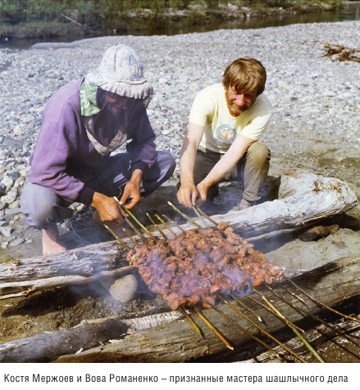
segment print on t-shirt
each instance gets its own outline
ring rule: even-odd
[[[236,136],[236,131],[232,127],[227,124],[218,127],[218,128],[216,132],[218,139],[219,139],[224,142],[228,143],[232,143],[235,140]]]

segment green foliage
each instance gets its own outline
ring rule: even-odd
[[[151,15],[163,14],[165,10],[170,8],[179,9],[188,9],[189,5],[199,4],[209,10],[216,10],[220,5],[235,4],[239,6],[247,6],[253,8],[280,7],[286,8],[291,7],[298,8],[316,5],[316,4],[325,3],[332,6],[341,6],[342,0],[251,0],[237,0],[233,1],[227,0],[124,0],[0,0],[0,22],[14,24],[22,22],[39,21],[64,21],[63,14],[72,18],[80,23],[88,25],[101,24],[105,19],[112,20],[129,12],[148,9],[151,10]]]
[[[330,6],[339,6],[342,4],[343,0],[245,0],[244,2],[246,6],[251,7],[261,8],[270,7],[279,7],[288,8],[292,7],[297,9],[310,6],[313,7],[319,6],[322,4],[326,4]]]

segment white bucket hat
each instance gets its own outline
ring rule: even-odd
[[[122,44],[118,44],[107,49],[98,68],[86,75],[85,82],[96,85],[106,91],[115,93],[119,95],[137,99],[146,99],[150,98],[153,92],[153,88],[143,75],[143,64],[137,53],[131,48]]]

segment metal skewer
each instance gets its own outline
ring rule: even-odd
[[[217,225],[216,221],[215,221],[206,214],[203,210],[198,207],[195,208],[201,213],[199,214],[201,214],[213,224],[216,226],[217,226]]]
[[[240,305],[244,307],[244,308],[255,316],[259,322],[261,322],[265,324],[265,322],[261,317],[260,315],[256,313],[253,309],[249,307],[241,301],[236,297],[234,295],[230,294],[230,297],[234,300]]]
[[[148,243],[147,239],[145,237],[141,232],[141,231],[137,229],[135,225],[133,224],[129,218],[125,217],[124,219],[125,221],[131,228],[140,238],[143,243],[146,244]]]
[[[258,338],[258,337],[254,335],[245,328],[244,328],[233,320],[227,315],[217,307],[210,304],[211,307],[222,316],[226,319],[233,325],[246,334],[262,345],[266,348],[271,352],[275,354],[278,358],[282,360],[281,356],[270,346],[262,340]]]
[[[194,321],[191,317],[192,316],[188,315],[183,307],[179,306],[179,309],[189,322],[191,325],[193,327],[200,337],[205,338],[203,332],[201,330]]]
[[[268,306],[259,301],[255,298],[249,295],[248,298],[250,299],[267,310],[274,315],[280,319],[288,325],[289,324],[291,325],[303,333],[305,333],[305,331],[301,328],[297,326],[290,321],[271,304],[267,299],[267,298],[257,291],[252,287],[253,291],[257,293],[268,305]]]
[[[234,348],[230,343],[214,326],[203,314],[200,309],[196,306],[194,308],[196,312],[199,316],[205,323],[216,335],[224,344],[228,349],[233,350],[234,350]]]
[[[303,299],[298,295],[294,293],[294,292],[289,289],[285,289],[285,291],[291,295],[292,295],[300,301],[306,306],[307,306],[307,305],[304,299]]]
[[[205,220],[203,215],[199,213],[199,211],[195,208],[197,207],[192,207],[193,210],[196,214],[203,222],[206,228],[207,224]]]
[[[169,218],[169,217],[164,214],[162,214],[163,217],[167,219],[167,220],[175,225],[182,233],[186,233],[186,231],[178,224],[173,220]]]
[[[155,214],[155,215],[157,218],[166,228],[167,229],[172,233],[175,238],[176,238],[176,234],[168,225],[158,214]]]
[[[303,337],[299,331],[300,330],[304,333],[305,331],[298,327],[286,318],[268,299],[262,294],[253,287],[252,286],[253,291],[255,291],[269,306],[274,312],[274,314],[281,318],[286,324],[295,334],[307,348],[310,352],[319,362],[324,363],[326,363],[325,362],[304,336]]]
[[[150,237],[152,239],[155,241],[157,241],[156,237],[154,237],[150,231],[141,223],[131,211],[124,206],[123,207],[124,209],[134,220]]]
[[[320,301],[313,297],[304,290],[294,282],[290,279],[283,273],[282,276],[298,290],[300,291],[306,296],[314,302],[326,309],[331,311],[347,319],[353,320],[354,321],[360,323],[360,320],[351,316],[349,316],[334,309]]]
[[[270,291],[277,297],[290,306],[295,310],[310,317],[314,320],[319,322],[330,329],[332,331],[336,333],[336,334],[345,338],[349,341],[353,343],[357,346],[359,346],[359,344],[357,343],[349,337],[345,333],[342,329],[338,330],[335,326],[329,324],[325,321],[321,319],[321,318],[298,306],[289,301],[287,298],[279,294],[267,284],[265,284],[265,287]],[[330,341],[334,342],[335,344],[340,345],[339,344],[335,342],[323,332],[321,330],[317,330],[322,334],[330,339]],[[351,352],[346,349],[346,351],[351,353]],[[358,359],[360,358],[357,355]]]
[[[147,216],[154,226],[165,240],[169,239],[168,238],[165,234],[159,227],[155,222],[148,212],[146,214]]]
[[[299,356],[289,348],[282,343],[269,333],[262,328],[247,316],[243,313],[236,307],[225,299],[223,298],[222,297],[223,302],[228,305],[235,311],[247,320],[259,330],[274,341],[279,345],[285,350],[295,357],[297,359],[303,363],[307,362]]]
[[[175,206],[169,201],[168,200],[168,204],[177,212],[191,223],[198,228],[200,228],[201,230],[201,226],[194,221],[194,220],[189,217]]]
[[[123,229],[124,233],[125,233],[130,240],[131,240],[134,245],[135,245],[137,244],[135,240],[129,232],[124,228]]]
[[[117,236],[115,232],[109,227],[105,224],[103,224],[104,226],[114,237],[127,251],[130,251],[130,247],[128,247],[128,245],[122,240],[121,239],[121,238]]]
[[[302,308],[294,304],[288,300],[284,297],[274,291],[269,285],[265,284],[265,287],[269,289],[273,294],[298,311],[306,315],[319,322],[330,329],[334,332],[339,336],[343,337],[349,341],[359,347],[359,344],[353,340],[354,337],[350,335],[346,335],[349,330],[350,329],[344,330],[341,327],[332,325],[328,323],[321,318]],[[327,337],[330,341],[337,345],[341,348],[345,349],[346,351],[354,356],[359,360],[359,356],[355,355],[352,351],[350,351],[340,344],[335,341],[324,332],[317,330],[322,334]],[[289,294],[293,296],[301,302],[307,307],[306,301],[289,289],[283,287],[284,290]],[[357,325],[358,328],[360,325]]]
[[[127,217],[124,217],[125,222],[132,228],[135,233],[139,235],[140,238],[144,244],[147,244],[147,241],[145,237]],[[117,198],[114,195],[113,199],[118,203],[120,207],[123,207]]]
[[[360,325],[356,325],[350,328],[346,329],[346,332],[350,332],[356,330],[360,327]],[[358,338],[357,336],[356,338]]]

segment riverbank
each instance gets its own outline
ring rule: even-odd
[[[237,57],[248,56],[257,58],[266,66],[268,77],[265,92],[274,107],[274,115],[261,140],[268,145],[272,152],[270,172],[271,177],[279,177],[288,168],[300,168],[326,176],[334,176],[346,181],[360,194],[360,63],[347,59],[340,61],[337,54],[326,57],[328,45],[356,49],[352,56],[359,56],[360,22],[302,24],[246,30],[225,30],[169,36],[114,36],[86,39],[68,43],[40,43],[27,50],[0,49],[0,100],[0,235],[0,262],[12,257],[20,260],[41,255],[41,232],[24,226],[19,207],[19,200],[23,185],[29,170],[29,158],[35,145],[41,122],[41,114],[50,96],[69,81],[80,78],[98,65],[106,49],[116,43],[126,44],[134,48],[143,59],[146,78],[153,84],[155,93],[148,109],[149,118],[157,136],[157,149],[171,152],[178,162],[191,104],[197,92],[206,86],[220,80],[225,66]],[[146,286],[139,279],[140,287],[135,300],[124,305],[114,300],[98,282],[79,286],[49,289],[29,296],[5,300],[0,311],[0,342],[5,342],[78,325],[82,320],[115,316],[126,318],[140,317],[169,310],[160,296],[150,296]],[[346,256],[357,256],[360,251],[360,206],[347,213],[325,221],[321,219],[317,224],[332,225],[335,231],[326,237],[307,242],[299,239],[298,234],[277,236],[255,242],[256,249],[262,250],[269,258],[281,265],[288,262],[289,270],[304,271],[305,266],[323,263]],[[61,224],[61,235],[68,249],[113,239],[104,228],[94,225],[89,208],[75,203],[76,215]],[[176,186],[179,175],[178,163],[174,176],[146,199],[140,202],[133,210],[138,217],[144,216],[145,212],[172,215],[165,201],[170,200],[176,203]],[[234,187],[221,187],[216,214],[223,214],[239,200],[239,191]],[[341,350],[329,353],[322,348],[321,353],[327,362],[355,362],[355,358]],[[348,313],[358,315],[358,307]]]
[[[327,21],[327,14],[331,19],[330,12],[336,12],[354,2],[331,1],[325,2],[295,2],[291,5],[281,6],[270,6],[265,2],[230,1],[225,3],[213,2],[212,8],[205,2],[193,2],[184,8],[169,8],[153,9],[140,7],[127,10],[118,11],[105,16],[99,12],[89,11],[89,15],[85,17],[79,10],[75,9],[57,15],[49,20],[35,20],[19,23],[7,23],[5,17],[0,26],[0,42],[10,42],[20,40],[51,40],[56,41],[60,40],[69,41],[89,37],[124,34],[139,35],[172,35],[180,33],[197,32],[205,32],[220,28],[249,28],[263,27],[267,20],[269,26],[282,24],[281,20],[294,16],[313,14],[314,18],[321,17],[325,13],[323,21]],[[309,22],[322,21],[308,19]]]
[[[41,114],[48,99],[57,89],[71,80],[80,78],[98,65],[106,48],[119,42],[132,46],[143,57],[146,76],[154,86],[155,94],[148,111],[152,125],[156,132],[158,149],[170,151],[178,161],[189,112],[195,94],[206,85],[219,81],[226,65],[238,56],[250,56],[260,59],[268,70],[268,80],[265,92],[274,106],[275,112],[270,125],[261,138],[272,150],[271,175],[278,176],[287,168],[298,167],[328,176],[334,176],[351,183],[360,195],[360,93],[360,63],[349,60],[337,61],[337,55],[325,57],[327,45],[338,45],[359,50],[360,22],[343,22],[339,23],[301,24],[282,27],[247,30],[226,30],[170,36],[124,36],[95,38],[67,43],[40,43],[28,50],[0,50],[0,81],[2,86],[0,97],[3,103],[0,109],[0,242],[4,256],[28,257],[41,253],[40,232],[27,228],[23,223],[19,207],[19,198],[29,167],[29,158],[34,147],[41,122]],[[69,248],[91,242],[92,237],[81,229],[80,239],[73,233],[82,221],[88,222],[89,210],[81,205],[74,205],[78,216],[62,225],[62,232],[72,237]],[[159,209],[165,199],[175,199],[178,168],[158,199],[156,195],[144,203],[148,210]]]

